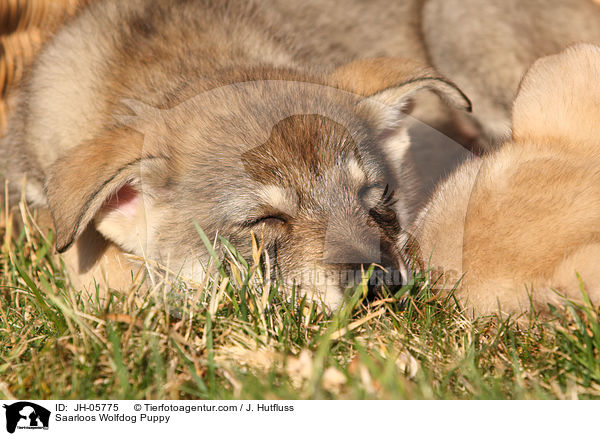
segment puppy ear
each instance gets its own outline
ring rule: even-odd
[[[54,164],[48,178],[46,188],[49,208],[55,225],[57,251],[62,252],[68,249],[96,216],[102,211],[114,211],[126,217],[137,213],[141,183],[141,169],[144,162],[156,158],[143,150],[143,135],[125,128],[107,132],[100,137],[79,146]]]
[[[567,139],[566,143],[592,143],[596,148],[600,130],[600,59],[600,47],[589,44],[577,44],[556,55],[544,57],[536,61],[525,75],[513,107],[513,136],[514,140],[543,138]]]
[[[451,105],[467,111],[471,111],[471,102],[457,86],[430,68],[418,63],[404,59],[376,58],[356,61],[343,66],[334,71],[330,77],[335,87],[366,97],[360,104],[370,112],[375,125],[380,129],[382,149],[388,160],[399,173],[405,170],[405,156],[410,146],[410,139],[402,119],[412,108],[412,98],[421,90],[431,90]]]
[[[403,109],[410,105],[410,97],[419,91],[427,89],[436,93],[447,103],[460,109],[471,111],[471,102],[461,90],[453,83],[439,74],[434,70],[416,62],[404,59],[386,58],[376,58],[372,59],[354,61],[339,68],[330,75],[333,85],[340,88],[375,100],[389,106],[399,107]]]

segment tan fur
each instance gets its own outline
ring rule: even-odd
[[[332,81],[335,85],[360,95],[372,95],[384,104],[391,105],[398,101],[397,90],[395,86],[399,77],[403,77],[404,85],[401,91],[404,97],[409,96],[416,91],[420,91],[426,88],[439,93],[441,98],[448,100],[451,106],[462,110],[471,111],[470,100],[453,84],[433,70],[421,63],[405,59],[376,58],[372,59],[354,61],[335,70],[330,76]]]
[[[88,297],[94,298],[97,291],[101,298],[105,298],[110,289],[126,292],[132,289],[140,290],[142,283],[144,268],[141,262],[133,260],[113,243],[109,242],[91,226],[88,226],[74,245],[61,256],[66,267],[69,279],[73,287],[84,294],[84,302],[88,302]],[[46,209],[36,210],[36,222],[40,229],[52,228],[52,218]]]
[[[17,96],[17,106],[9,122],[9,133],[0,143],[0,149],[8,155],[8,176],[14,192],[24,174],[28,176],[28,201],[50,209],[56,230],[58,251],[75,250],[81,266],[87,249],[81,238],[101,236],[124,251],[163,265],[197,282],[209,256],[193,223],[197,223],[213,241],[217,235],[225,237],[247,257],[251,256],[250,233],[264,230],[266,248],[286,283],[297,283],[299,292],[313,292],[331,306],[338,305],[349,280],[329,278],[347,270],[359,271],[373,261],[392,271],[406,270],[393,241],[410,217],[409,167],[385,155],[403,154],[407,146],[403,109],[419,90],[431,90],[464,109],[470,102],[453,84],[424,66],[409,61],[378,59],[350,63],[333,71],[301,63],[302,48],[281,33],[268,8],[246,0],[165,2],[158,0],[107,0],[94,3],[55,36],[38,57],[30,75]],[[303,271],[324,271],[334,286],[323,287],[316,276],[304,277]],[[359,181],[347,163],[355,160],[366,177]]]
[[[518,313],[530,309],[530,293],[535,310],[547,312],[547,304],[559,301],[555,290],[574,300],[582,300],[576,273],[580,274],[587,291],[596,305],[600,299],[599,249],[600,245],[600,112],[600,48],[590,45],[577,45],[561,53],[538,60],[525,77],[513,108],[513,138],[490,155],[466,163],[439,188],[427,208],[420,216],[415,232],[423,261],[440,271],[449,273],[449,286],[462,277],[457,295],[468,308],[480,314],[496,312]]]
[[[77,11],[87,0],[5,0],[0,3],[0,133],[6,133],[6,112],[12,110],[11,103],[6,97],[10,89],[18,84],[44,42],[49,39],[55,29],[74,15]]]
[[[296,59],[303,63],[321,66],[327,69],[338,67],[357,59],[385,57],[410,59],[424,65],[431,64],[422,33],[422,9],[427,0],[403,0],[399,1],[379,0],[310,0],[299,2],[284,0],[263,0],[274,20],[298,48]],[[415,98],[417,102],[413,117],[429,125],[473,151],[479,152],[487,144],[479,142],[480,130],[471,119],[447,106],[434,93],[422,92]],[[420,142],[429,139],[417,129],[413,129],[414,141],[414,154],[420,155],[423,151]]]
[[[289,37],[298,48],[298,57],[303,63],[320,64],[325,68],[338,67],[359,58],[373,58],[380,57],[405,58],[424,63],[428,61],[420,33],[422,0],[407,0],[392,2],[385,0],[339,0],[335,1],[307,0],[301,3],[292,2],[287,0],[263,0],[262,4],[268,6],[268,13],[279,25],[283,33]]]
[[[526,71],[537,58],[557,53],[573,43],[581,42],[600,43],[600,5],[588,0],[427,0],[423,13],[423,31],[425,42],[432,64],[443,74],[457,83],[472,100],[474,108],[473,114],[494,144],[510,137],[510,111],[521,79]]]
[[[91,227],[77,241],[72,248],[63,253],[63,257],[71,283],[76,289],[86,293],[90,296],[95,297],[97,287],[101,298],[106,297],[108,290],[112,289],[124,292],[138,288],[142,283],[144,268],[141,262],[136,262],[127,257],[116,245],[109,242]]]

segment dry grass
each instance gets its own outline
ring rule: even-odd
[[[24,227],[16,234],[10,214],[3,207],[0,231],[0,398],[143,398],[166,399],[197,398],[307,399],[320,398],[359,399],[406,399],[595,398],[600,396],[600,331],[597,312],[590,303],[584,308],[566,302],[567,309],[556,310],[557,320],[549,326],[532,317],[527,328],[518,327],[512,320],[488,319],[469,320],[462,316],[453,299],[433,296],[425,274],[396,294],[368,304],[359,285],[340,312],[327,316],[314,302],[280,297],[277,283],[270,282],[262,275],[264,257],[257,246],[253,259],[243,259],[223,241],[219,244],[224,255],[215,257],[210,267],[212,278],[197,287],[176,291],[170,286],[158,284],[149,292],[112,293],[104,300],[95,295],[88,297],[69,286],[59,259],[53,255],[52,233],[37,228],[23,204],[16,212]]]

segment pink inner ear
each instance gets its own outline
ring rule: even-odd
[[[106,201],[102,208],[105,212],[118,211],[128,216],[132,216],[136,213],[139,200],[139,192],[133,187],[127,184],[122,187]]]

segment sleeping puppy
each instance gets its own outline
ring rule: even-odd
[[[526,71],[537,58],[559,52],[571,44],[581,42],[600,44],[600,5],[595,0],[427,0],[423,12],[423,35],[433,66],[456,83],[472,99],[474,108],[473,116],[481,126],[491,142],[497,144],[510,136],[510,116],[512,103],[516,95],[521,78]]]
[[[250,233],[264,233],[264,245],[284,283],[316,297],[333,309],[341,303],[344,290],[373,262],[389,273],[369,284],[374,293],[385,283],[392,289],[400,287],[408,272],[394,241],[411,218],[409,168],[401,162],[409,143],[403,122],[411,97],[423,89],[433,90],[451,104],[467,109],[470,102],[453,84],[426,67],[404,60],[378,59],[352,62],[327,73],[297,65],[297,47],[277,31],[260,5],[240,0],[216,1],[107,0],[93,3],[58,33],[39,55],[24,85],[15,96],[17,102],[0,149],[8,157],[5,174],[16,193],[25,175],[27,198],[34,206],[49,209],[54,223],[58,251],[68,253],[74,275],[93,280],[99,259],[111,244],[198,283],[202,279],[208,255],[195,224],[204,230],[211,240],[223,235],[245,256],[251,256]]]
[[[532,302],[534,310],[547,313],[549,303],[558,303],[560,294],[574,300],[581,300],[580,285],[576,272],[580,275],[586,290],[596,305],[600,299],[600,123],[600,47],[582,44],[569,48],[560,54],[542,58],[536,62],[525,76],[514,104],[512,118],[512,139],[486,157],[469,161],[456,171],[437,191],[424,212],[420,215],[414,234],[420,246],[421,260],[435,270],[445,272],[447,285],[452,286],[461,279],[456,295],[465,306],[477,314],[487,314],[495,312],[518,313],[528,310]]]

